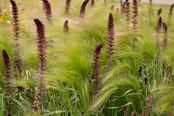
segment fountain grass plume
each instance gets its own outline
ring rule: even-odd
[[[6,88],[5,92],[5,96],[9,96],[10,97],[12,94],[11,88],[11,84],[10,79],[11,81],[10,72],[11,74],[10,68],[11,70],[10,60],[8,55],[6,51],[3,49],[2,54],[3,52],[3,58],[4,70],[4,74],[5,88]],[[8,115],[12,115],[10,114],[11,104],[11,98],[6,98],[5,100],[6,104],[6,110],[8,114]]]
[[[64,28],[63,29],[64,33],[69,33],[68,21],[67,19],[64,23]]]
[[[43,95],[44,89],[44,70],[46,69],[45,67],[46,63],[44,62],[46,62],[46,58],[45,54],[46,54],[45,50],[46,46],[45,43],[46,45],[45,37],[44,26],[40,20],[36,19],[34,19],[34,21],[37,27],[37,37],[38,35],[37,40],[38,40],[37,43],[38,43],[37,48],[38,46],[37,51],[38,51],[40,52],[36,54],[38,54],[39,61],[38,59],[38,68],[39,66],[38,75],[38,86],[36,90],[35,99],[34,103],[33,104],[33,110],[36,111],[37,111],[37,110],[39,106],[40,104],[41,106],[41,96]]]
[[[169,20],[171,17],[172,13],[174,5],[174,4],[172,4],[170,9],[169,16]]]
[[[86,0],[82,3],[80,11],[80,17],[83,18],[84,18],[85,13],[85,9],[87,4],[89,1],[90,0]]]
[[[18,18],[19,20],[18,15],[18,9],[16,3],[12,0],[10,0],[10,1],[12,5],[13,20],[13,25],[14,39],[15,44],[14,49],[15,49],[14,52],[14,58],[15,70],[16,68],[18,72],[19,70],[20,76],[23,69],[22,61],[21,58],[18,46],[19,46],[19,22]]]
[[[69,13],[70,6],[71,0],[66,0],[65,13],[65,15],[68,15]]]
[[[100,73],[99,69],[100,71],[99,62],[99,57],[101,50],[101,48],[104,46],[101,44],[97,46],[94,51],[93,62],[93,73],[94,71],[93,78],[95,79],[94,84],[94,95],[97,94],[100,88],[100,85],[101,81],[100,83],[101,79],[100,77]]]
[[[51,19],[52,17],[51,6],[49,2],[47,1],[49,0],[42,0],[43,2],[43,10],[45,11],[46,15],[47,22],[49,23],[53,20]]]
[[[109,15],[108,23],[108,27],[106,28],[108,28],[107,35],[107,39],[108,37],[107,41],[108,45],[107,43],[108,47],[107,45],[107,51],[109,55],[107,55],[108,59],[107,60],[107,64],[106,73],[108,71],[110,66],[112,62],[112,57],[114,56],[112,56],[114,48],[113,49],[114,44],[113,46],[114,40],[114,29],[113,16],[111,12]]]
[[[132,18],[133,19],[132,24],[133,22],[133,29],[135,33],[137,28],[136,26],[137,22],[138,10],[138,4],[137,0],[133,0],[133,7],[134,11],[133,12],[134,14]]]
[[[159,17],[162,12],[162,8],[158,10],[157,16]]]

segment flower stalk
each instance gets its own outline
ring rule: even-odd
[[[44,62],[46,62],[46,58],[45,53],[46,55],[45,49],[46,47],[45,42],[46,44],[45,38],[44,25],[42,24],[40,20],[36,19],[34,19],[34,21],[37,27],[37,36],[38,36],[37,40],[38,46],[37,45],[38,49],[36,50],[40,53],[36,53],[38,54],[39,61],[38,59],[38,68],[39,66],[38,75],[38,86],[36,90],[35,99],[34,104],[33,102],[34,111],[37,111],[39,105],[41,105],[41,96],[43,95],[44,89],[44,70],[46,69],[45,67],[46,63]]]
[[[15,49],[14,52],[14,63],[16,71],[18,71],[20,76],[21,76],[21,75],[23,68],[22,62],[19,50],[19,22],[18,18],[19,20],[18,15],[18,9],[16,3],[12,0],[10,0],[10,1],[12,5],[13,20],[13,25],[14,39],[15,44],[14,49]]]
[[[42,0],[43,2],[43,10],[44,10],[46,14],[46,18],[48,23],[51,23],[52,19],[50,18],[52,18],[51,7],[50,2],[49,4],[48,0]]]
[[[71,0],[66,0],[66,3],[65,6],[66,4],[65,9],[65,15],[67,16],[69,13],[70,6]]]
[[[12,94],[11,88],[11,84],[10,79],[11,81],[10,72],[11,74],[10,68],[11,70],[10,60],[8,55],[6,51],[3,49],[2,53],[3,51],[3,57],[4,71],[5,88],[6,88],[5,92],[5,96],[9,96],[10,97]],[[11,106],[11,98],[6,98],[5,100],[6,104],[6,110],[8,114],[8,115],[12,115],[10,114]]]
[[[152,97],[152,93],[150,93],[147,99],[146,103],[145,116],[149,116],[149,110],[150,104],[150,100]]]
[[[94,95],[97,94],[100,88],[100,82],[101,84],[100,80],[101,80],[100,76],[100,72],[99,69],[100,71],[99,62],[99,57],[101,50],[101,48],[104,46],[101,44],[99,45],[95,48],[95,49],[93,57],[93,73],[94,71],[93,78],[95,79],[94,84]]]
[[[132,18],[133,19],[132,24],[133,22],[133,29],[135,33],[137,28],[136,26],[137,22],[138,10],[138,4],[137,0],[133,0],[133,7],[134,11],[133,12],[134,14]]]
[[[126,11],[126,15],[127,19],[126,17],[127,24],[127,28],[129,28],[130,15],[129,17],[130,14],[130,12],[129,8],[130,10],[130,5],[129,0],[126,0],[126,8],[125,13]]]
[[[94,7],[94,0],[91,0],[91,7]]]
[[[112,13],[109,14],[108,25],[107,37],[108,39],[107,38],[108,45],[107,43],[108,47],[107,45],[107,51],[109,55],[107,55],[108,59],[107,62],[107,66],[106,71],[107,73],[112,62],[112,57],[114,56],[112,56],[114,48],[113,49],[114,44],[113,46],[114,40],[114,28],[113,17]]]
[[[158,10],[157,16],[159,17],[162,12],[162,8]]]
[[[85,13],[85,9],[87,4],[89,1],[90,0],[86,0],[82,3],[80,11],[80,17],[83,18],[84,18]]]
[[[69,33],[68,21],[67,19],[64,23],[64,27],[63,30],[65,34],[68,33]]]
[[[170,9],[169,16],[169,20],[171,17],[172,13],[174,5],[174,4],[172,4]]]

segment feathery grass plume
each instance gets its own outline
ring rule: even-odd
[[[113,4],[111,7],[111,10],[113,10],[114,6]]]
[[[39,64],[38,65],[39,68],[38,73],[38,86],[36,90],[35,98],[35,102],[33,104],[34,109],[32,110],[37,111],[39,105],[41,105],[41,96],[43,95],[44,89],[44,71],[46,68],[45,69],[46,62],[45,64],[46,60],[45,53],[46,55],[45,49],[46,47],[45,42],[46,44],[45,37],[44,26],[40,20],[36,19],[34,19],[34,21],[37,27],[37,37],[38,35],[37,40],[38,40],[37,43],[38,43],[37,47],[39,48],[36,50],[40,52],[38,54],[37,52],[39,60],[38,61]]]
[[[9,57],[7,53],[3,48],[3,52],[2,50],[3,54],[3,58],[4,70],[4,75],[5,79],[4,77],[5,83],[6,92],[5,90],[5,96],[9,96],[10,97],[12,93],[11,90],[11,84],[10,79],[11,79],[10,75],[11,71],[9,70],[11,69],[10,66],[11,68],[10,61]],[[10,113],[11,99],[12,98],[7,98],[5,99],[6,103],[6,110],[8,114],[8,115],[12,115]]]
[[[156,35],[157,39],[156,44],[157,49],[159,46],[158,47],[159,42],[159,38],[158,38],[160,31],[162,27],[162,18],[160,16],[159,20],[156,30]]]
[[[124,112],[124,116],[127,116],[128,111],[129,107],[128,106]]]
[[[108,45],[107,43],[108,47],[107,45],[107,51],[109,55],[107,55],[108,59],[107,62],[107,66],[106,71],[107,73],[112,62],[112,59],[113,55],[112,57],[113,52],[111,52],[115,49],[113,48],[114,44],[113,46],[114,40],[114,29],[113,16],[111,12],[109,15],[108,24],[108,25],[107,29],[108,27],[107,36],[108,40],[107,38]]]
[[[64,23],[64,28],[63,29],[64,33],[68,33],[69,32],[68,21],[67,19]]]
[[[89,1],[90,0],[86,0],[82,3],[80,11],[80,17],[83,18],[84,18],[85,13],[85,9],[87,4]]]
[[[131,18],[133,19],[132,24],[133,22],[133,29],[135,33],[137,28],[136,26],[137,22],[138,10],[138,4],[137,0],[133,0],[133,6],[134,12],[133,10],[134,16]]]
[[[169,16],[169,20],[171,17],[172,13],[174,5],[174,4],[172,4],[170,9]]]
[[[71,0],[66,0],[65,12],[64,10],[66,16],[67,14],[68,16],[70,7]]]
[[[134,116],[135,113],[134,109],[131,114],[131,116]]]
[[[157,16],[159,17],[162,12],[162,8],[158,10]]]
[[[94,95],[97,94],[100,88],[100,85],[101,81],[100,83],[101,77],[100,79],[100,74],[99,69],[100,71],[99,64],[99,57],[101,50],[101,48],[104,46],[102,44],[98,45],[95,49],[93,59],[94,63],[93,61],[93,70],[94,74],[93,75],[95,80],[94,83]]]
[[[129,28],[130,15],[129,17],[130,13],[130,9],[129,11],[130,7],[130,5],[129,0],[126,0],[126,12],[125,10],[126,14],[127,19],[126,17],[127,24],[127,28]]]
[[[91,0],[91,7],[94,7],[94,0]]]
[[[148,116],[149,112],[150,102],[151,97],[152,99],[152,94],[151,92],[147,98],[146,104],[145,115],[146,116]]]
[[[42,0],[43,2],[43,10],[45,11],[46,15],[47,22],[50,23],[52,21],[51,17],[52,19],[51,7],[50,2],[49,4],[48,0]]]
[[[14,61],[15,67],[17,70],[18,72],[19,70],[20,76],[23,69],[22,61],[21,58],[18,46],[19,46],[19,26],[18,13],[18,9],[16,3],[12,0],[10,0],[10,1],[12,5],[13,19],[13,25],[14,39],[15,45],[14,50],[15,48],[14,53]]]

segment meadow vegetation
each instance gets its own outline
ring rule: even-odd
[[[174,16],[173,5],[156,5],[150,0],[150,3],[142,3],[137,0],[114,1],[98,0],[28,0],[1,0],[0,5],[0,100],[0,116],[81,116],[152,116],[174,116],[174,81],[173,77],[174,63]]]

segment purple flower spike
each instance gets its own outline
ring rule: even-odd
[[[131,116],[134,116],[135,113],[134,109],[131,114]]]
[[[101,78],[100,79],[100,74],[99,69],[100,71],[99,64],[99,57],[101,50],[101,48],[104,46],[101,44],[97,46],[94,51],[93,62],[93,73],[94,71],[93,78],[95,79],[94,84],[94,94],[97,94],[99,90],[100,86],[100,82]]]
[[[85,0],[82,4],[80,11],[80,17],[83,18],[84,18],[85,13],[85,9],[87,4],[89,1],[90,0]]]
[[[114,6],[113,4],[111,7],[111,10],[113,10]]]
[[[162,48],[163,51],[167,50],[167,44],[168,38],[167,37],[167,33],[168,29],[167,31],[167,26],[163,21],[163,33],[164,33],[166,37],[165,38],[162,42],[162,46],[163,50]]]
[[[64,23],[64,28],[63,29],[64,33],[68,33],[69,32],[68,21],[67,19]]]
[[[130,9],[129,11],[130,7],[130,4],[128,0],[126,0],[126,12],[125,10],[126,14],[127,19],[126,17],[127,24],[127,28],[129,28],[130,15],[129,17],[130,13]]]
[[[124,112],[124,116],[127,116],[128,111],[129,107],[128,106]]]
[[[157,16],[159,17],[162,12],[162,8],[158,10]]]
[[[122,8],[123,12],[122,10],[122,14],[125,14],[126,6],[126,2],[124,2]]]
[[[160,16],[159,20],[156,30],[158,32],[159,34],[159,32],[162,27],[162,18]]]
[[[111,52],[115,49],[113,48],[114,44],[113,46],[114,40],[114,28],[113,17],[112,13],[109,14],[108,25],[108,29],[107,33],[108,39],[107,38],[108,45],[107,43],[108,46],[107,47],[108,51],[107,49],[109,55],[107,56],[108,58],[107,62],[107,66],[106,73],[108,71],[110,66],[112,62],[112,56],[113,52]]]
[[[71,0],[66,0],[65,13],[65,15],[68,15],[69,13],[70,6]]]
[[[145,112],[145,116],[150,116],[148,115],[149,113],[150,100],[152,98],[152,94],[151,92],[147,98],[146,107]]]
[[[21,58],[18,46],[19,46],[19,26],[18,13],[18,9],[16,3],[12,0],[10,0],[10,1],[12,5],[13,19],[13,25],[14,39],[15,44],[14,48],[15,46],[14,55],[14,61],[15,67],[17,70],[18,72],[19,70],[20,76],[23,69],[22,61]]]
[[[38,39],[37,37],[38,42],[37,40],[38,45],[37,48],[38,46],[37,51],[40,52],[36,54],[38,54],[39,61],[38,59],[38,68],[39,66],[38,75],[38,85],[35,96],[35,100],[33,104],[34,104],[33,106],[33,110],[35,111],[39,108],[37,108],[41,103],[40,104],[41,98],[42,94],[43,96],[44,88],[44,70],[46,69],[45,67],[46,63],[44,62],[46,62],[46,58],[45,56],[46,52],[45,51],[46,47],[45,43],[46,45],[45,36],[44,27],[41,21],[37,19],[34,19],[34,21],[37,27],[37,33]]]
[[[51,6],[49,2],[47,1],[49,0],[42,0],[43,2],[43,10],[44,10],[46,14],[46,18],[49,24],[51,21],[52,14],[51,11]]]
[[[167,26],[163,21],[163,31],[166,35],[167,33],[168,29],[167,31]]]
[[[8,55],[6,51],[3,49],[2,53],[3,51],[3,57],[4,71],[4,75],[5,85],[6,91],[5,92],[5,96],[9,96],[10,97],[12,93],[11,90],[11,85],[10,78],[11,80],[10,75],[11,71],[9,70],[11,69],[10,60]],[[6,103],[6,110],[9,115],[12,115],[10,113],[11,99],[12,98],[7,98],[5,99]]]
[[[94,0],[91,0],[91,7],[94,7]]]
[[[172,4],[170,9],[169,16],[169,20],[171,17],[172,13],[174,5],[174,4]]]
[[[133,29],[135,33],[137,28],[136,26],[137,22],[138,10],[138,4],[137,0],[133,0],[133,6],[134,12],[133,10],[134,16],[131,18],[133,19],[132,24],[133,22]]]
[[[152,0],[149,0],[150,7],[152,4]]]
[[[25,90],[25,88],[21,86],[17,86],[17,87],[20,92]]]

